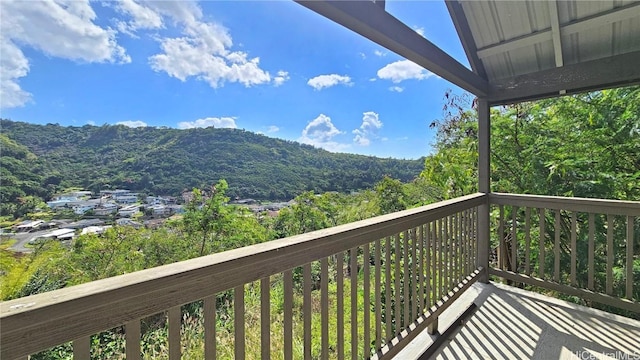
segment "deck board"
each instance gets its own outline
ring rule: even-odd
[[[640,321],[589,308],[509,286],[493,283],[488,284],[476,283],[452,306],[441,316],[439,332],[443,333],[469,306],[472,302],[478,307],[465,320],[463,324],[450,334],[433,353],[433,359],[623,359],[640,357]],[[433,345],[436,336],[430,336],[425,331],[396,356],[397,359],[417,359],[428,347]]]

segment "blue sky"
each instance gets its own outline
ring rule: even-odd
[[[76,126],[122,123],[131,126],[165,126],[175,128],[204,127],[235,127],[275,137],[307,143],[330,150],[386,157],[417,158],[428,154],[434,135],[428,124],[441,116],[444,92],[449,88],[460,94],[460,89],[397,55],[291,1],[257,1],[149,2],[134,0],[101,2],[85,0],[19,1],[1,0],[0,63],[2,70],[0,104],[3,118],[40,124],[53,123]],[[463,63],[467,62],[443,1],[392,1],[387,1],[387,10]]]

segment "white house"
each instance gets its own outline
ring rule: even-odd
[[[94,209],[94,211],[95,215],[102,216],[106,216],[117,212],[118,208],[117,204],[110,202],[104,202]]]
[[[169,209],[164,205],[156,204],[158,205],[152,205],[147,207],[147,209],[151,210],[153,216],[161,216],[168,215],[169,213]]]
[[[92,210],[99,206],[100,204],[100,200],[96,199],[95,200],[83,201],[78,201],[73,203],[72,206],[74,213],[78,215],[82,215],[86,213],[87,211]]]
[[[132,205],[121,208],[118,212],[118,215],[125,217],[131,217],[138,213],[139,213],[139,205]]]
[[[138,202],[138,198],[137,194],[129,193],[130,194],[117,195],[113,195],[113,199],[117,202],[121,204],[133,204],[137,202]]]

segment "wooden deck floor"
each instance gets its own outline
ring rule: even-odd
[[[427,349],[428,356],[422,355],[423,359],[538,359],[544,360],[565,359],[620,359],[640,360],[640,321],[573,304],[560,300],[501,284],[491,283],[487,284],[475,284],[456,301],[440,318],[439,331],[444,334],[440,339],[425,332],[421,334],[398,355],[396,359],[417,359]],[[468,315],[462,323],[445,333],[452,323],[466,310]],[[477,308],[468,309],[472,302]]]

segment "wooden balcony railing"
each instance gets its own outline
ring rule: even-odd
[[[269,242],[1,303],[0,316],[0,359],[25,358],[29,355],[71,341],[75,359],[88,359],[92,353],[91,337],[115,327],[125,338],[124,354],[128,360],[154,356],[143,353],[145,328],[140,321],[153,315],[168,327],[168,359],[181,358],[186,340],[181,334],[188,317],[184,305],[198,308],[204,319],[201,352],[206,359],[234,357],[241,360],[249,354],[260,354],[261,358],[300,358],[390,358],[421,331],[437,323],[437,316],[486,271],[478,263],[478,207],[488,205],[488,195],[475,194],[456,199],[301,235]],[[245,296],[248,292],[259,293],[258,315],[247,326]],[[223,332],[233,337],[232,349],[224,349],[216,342]],[[216,328],[222,306],[229,317],[224,329]],[[247,330],[260,329],[259,341],[246,340]],[[318,324],[320,333],[311,330]],[[283,306],[271,306],[276,300]]]
[[[640,261],[640,249],[633,245],[640,243],[640,202],[526,195],[490,193],[490,202],[493,206],[496,235],[493,242],[497,244],[488,273],[519,283],[523,283],[579,297],[594,302],[634,312],[640,314],[640,277],[637,270],[634,278],[634,261]]]

